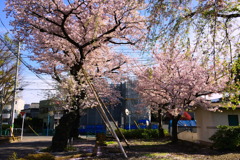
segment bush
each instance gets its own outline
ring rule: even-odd
[[[159,136],[159,131],[156,129],[144,129],[144,132],[142,134],[142,138],[147,139],[151,139],[160,137]]]
[[[2,130],[5,130],[10,128],[10,125],[6,124],[2,124]]]
[[[158,131],[159,133],[158,129],[134,129],[130,130],[120,129],[120,130],[127,139],[150,139],[159,138],[159,134]],[[116,132],[119,138],[120,137],[121,139],[121,136],[119,132],[117,130]],[[168,131],[164,131],[165,134]]]
[[[29,154],[23,158],[18,159],[20,160],[55,160],[55,158],[52,154],[48,153],[39,153],[37,154]]]
[[[224,150],[240,150],[240,126],[218,126],[218,129],[216,133],[209,138],[209,139],[213,141],[213,147],[217,149]]]

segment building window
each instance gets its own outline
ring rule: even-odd
[[[238,126],[239,124],[238,115],[228,115],[228,118],[229,126]]]

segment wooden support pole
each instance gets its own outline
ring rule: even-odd
[[[104,110],[103,111],[103,106],[101,102],[100,98],[92,83],[89,80],[87,74],[84,69],[83,67],[82,70],[82,71],[86,80],[92,91],[93,92],[96,99],[99,104],[99,110],[102,115],[106,121],[106,124],[109,125],[110,130],[114,138],[116,139],[121,150],[124,155],[125,158],[128,158],[124,149],[117,135],[116,134],[116,133],[112,127],[111,128],[110,122]]]
[[[115,122],[115,121],[108,109],[106,105],[105,106],[105,102],[104,104],[103,102],[100,98],[101,103],[103,104],[104,108],[107,112],[114,124],[118,131],[121,135],[125,142],[128,147],[130,147],[130,146],[127,140],[119,128]]]

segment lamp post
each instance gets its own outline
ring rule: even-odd
[[[20,113],[22,116],[22,124],[21,137],[21,141],[23,137],[24,124],[24,120],[26,116],[26,113],[24,112],[20,112]]]
[[[130,114],[131,112],[127,109],[125,109],[125,113],[129,118],[129,131],[131,128],[131,121]]]
[[[47,127],[47,135],[46,133],[47,137],[49,135],[50,123],[50,116],[53,116],[54,112],[53,114],[53,111],[49,111],[48,114]]]

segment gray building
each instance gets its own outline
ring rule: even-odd
[[[124,128],[128,128],[129,124],[134,125],[138,120],[147,119],[149,120],[150,114],[148,107],[138,107],[137,104],[141,103],[140,99],[138,94],[134,91],[135,83],[134,81],[128,81],[117,85],[117,89],[121,92],[122,97],[120,101],[122,101],[116,106],[108,106],[108,109],[111,114],[116,122],[117,122],[118,126]],[[88,109],[87,108],[86,113],[83,117],[82,115],[80,122],[82,128],[83,127],[87,125],[102,125],[104,124],[101,118],[101,117],[95,108],[91,108],[93,109]],[[127,108],[129,112],[128,116],[125,112]]]

